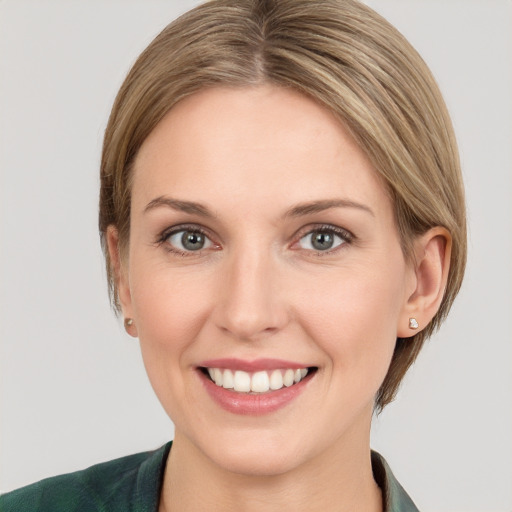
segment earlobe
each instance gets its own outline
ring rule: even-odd
[[[415,288],[409,295],[404,306],[399,322],[397,337],[404,338],[412,336],[427,326],[438,311],[445,291],[450,263],[451,249],[451,235],[444,227],[435,227],[426,232],[415,241],[414,247],[415,261],[414,260]]]
[[[115,281],[119,301],[125,321],[125,328],[128,334],[137,338],[137,332],[135,324],[132,319],[133,315],[130,289],[128,276],[124,267],[120,248],[118,231],[116,227],[112,225],[107,228],[106,236],[111,266]],[[128,318],[130,322],[126,321]]]

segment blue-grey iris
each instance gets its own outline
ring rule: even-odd
[[[334,243],[334,237],[332,234],[324,232],[315,232],[311,234],[311,244],[316,250],[323,251],[330,249]]]
[[[181,241],[183,246],[186,250],[193,251],[201,250],[205,244],[205,237],[201,233],[190,231],[185,231],[182,236]]]

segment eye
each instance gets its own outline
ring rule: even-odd
[[[180,252],[190,252],[199,251],[213,247],[212,241],[201,231],[192,229],[181,229],[181,230],[172,232],[165,237],[165,241],[171,245],[176,250]]]
[[[343,231],[339,232],[331,228],[321,228],[309,232],[298,241],[298,246],[302,249],[320,252],[327,252],[345,243],[350,241],[350,237],[348,233]]]

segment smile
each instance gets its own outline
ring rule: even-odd
[[[309,368],[291,369],[277,369],[270,371],[259,371],[251,373],[241,370],[213,368],[205,368],[211,380],[219,387],[241,393],[266,393],[280,390],[284,387],[290,387],[298,383],[308,375]]]
[[[319,367],[306,365],[297,362],[274,359],[261,359],[250,361],[232,358],[203,361],[197,368],[197,373],[207,393],[216,404],[230,413],[241,415],[263,415],[275,412],[292,404],[310,385],[317,373]]]

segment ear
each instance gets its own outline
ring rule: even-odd
[[[110,225],[107,229],[106,235],[109,255],[115,281],[119,301],[125,321],[124,324],[126,330],[133,338],[138,336],[135,322],[128,324],[127,319],[133,319],[133,312],[130,288],[127,270],[120,251],[119,236],[116,226]]]
[[[443,298],[447,282],[450,262],[452,238],[449,232],[444,227],[436,227],[431,229],[417,239],[414,243],[414,252],[415,260],[411,263],[414,277],[412,281],[411,289],[407,292],[408,296],[400,317],[397,336],[403,338],[410,337],[425,328],[436,314]],[[410,319],[415,319],[418,325],[416,329],[410,327]]]

